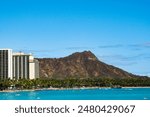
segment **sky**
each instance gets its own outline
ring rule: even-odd
[[[100,60],[108,64],[110,64],[123,69],[129,72],[140,75],[146,75],[150,76],[150,6],[149,8],[150,2],[149,0],[0,0],[0,48],[10,48],[16,51],[21,51],[27,53],[32,53],[36,57],[45,58],[43,57],[55,58],[64,57],[69,55],[75,52],[81,52],[87,50],[89,50],[95,54],[98,58]]]

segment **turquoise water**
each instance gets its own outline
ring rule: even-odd
[[[150,100],[150,88],[131,88],[113,89],[106,88],[102,89],[98,89],[98,88],[96,89],[86,89],[70,90],[72,89],[66,90],[54,90],[30,91],[11,92],[0,92],[0,100]]]

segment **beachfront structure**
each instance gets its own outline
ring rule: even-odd
[[[1,57],[0,60],[0,74],[1,78],[6,79],[6,78],[15,79],[32,79],[39,78],[39,65],[38,60],[34,59],[35,58],[31,55],[33,54],[25,54],[21,52],[17,53],[12,53],[12,50],[10,49],[1,49],[4,51],[0,51],[2,53],[0,57]],[[6,75],[5,71],[7,71],[9,74],[10,75]],[[7,53],[8,50],[8,55]]]
[[[21,53],[13,53],[13,78],[16,79],[23,79],[21,78],[29,79],[29,56],[31,55],[26,55],[26,54],[19,52]]]
[[[0,49],[0,79],[4,79],[8,78],[12,79],[12,49]]]
[[[21,52],[17,53],[13,53],[13,78],[18,79],[31,79],[38,78],[39,76],[39,75],[38,71],[39,67],[37,67],[39,63],[38,62],[34,62],[36,61],[32,55],[30,54],[25,54]]]
[[[36,58],[35,60],[34,58],[31,54],[29,57],[29,74],[30,72],[29,77],[30,79],[39,78],[39,62]]]

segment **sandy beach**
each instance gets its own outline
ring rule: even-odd
[[[82,87],[68,88],[55,88],[52,87],[48,88],[43,88],[35,89],[31,89],[17,90],[6,90],[0,91],[0,93],[3,92],[16,92],[29,91],[38,91],[41,90],[39,91],[44,90],[80,90],[84,89],[82,90],[87,89],[111,89],[111,87]],[[124,88],[150,88],[150,87],[121,87]]]

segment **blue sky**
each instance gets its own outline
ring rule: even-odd
[[[133,73],[137,74],[146,75],[150,75],[150,8],[150,0],[1,0],[0,3],[0,48],[11,48],[16,51],[21,51],[29,53],[33,53],[37,57],[63,57],[68,55],[74,52],[88,50],[92,51],[100,60],[112,65],[116,66]]]

